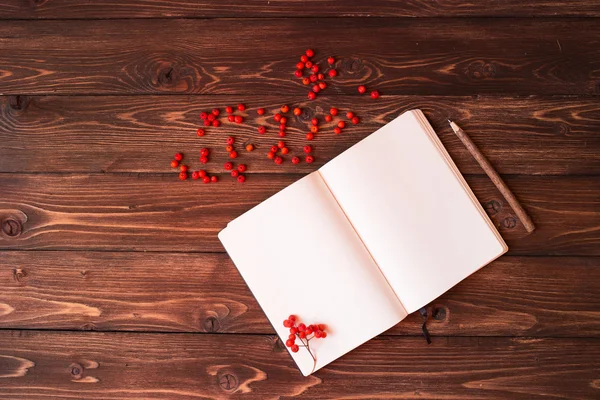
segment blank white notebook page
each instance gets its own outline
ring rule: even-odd
[[[468,276],[506,251],[505,245],[478,204],[474,204],[469,195],[413,112],[407,112],[346,151],[320,169],[322,176],[407,311],[412,313],[430,302]]]
[[[311,340],[311,346],[317,353],[317,369],[325,365],[399,322],[407,315],[399,301],[334,199],[318,173],[312,173],[291,185],[230,223],[218,236],[254,295],[281,338],[287,339],[290,331],[281,324],[291,314],[297,314],[305,324],[324,323],[328,328],[328,338]],[[297,353],[291,353],[303,374],[311,374],[314,362],[304,348]],[[366,316],[369,323],[361,323],[361,329],[355,328]]]

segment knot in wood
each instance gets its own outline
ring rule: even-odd
[[[207,317],[204,321],[204,330],[209,333],[213,333],[218,331],[220,328],[220,324],[217,318],[210,316],[211,317]]]
[[[502,226],[507,229],[511,229],[517,226],[517,221],[515,217],[509,216],[511,217],[506,217],[502,222]]]
[[[305,108],[302,110],[302,114],[297,118],[302,122],[307,122],[309,121],[317,115],[318,111],[311,108]]]
[[[342,64],[342,69],[348,73],[351,74],[357,73],[363,69],[364,65],[362,60],[357,58],[348,58],[350,59],[345,59],[343,63]]]
[[[82,378],[84,372],[84,368],[81,364],[77,363],[73,363],[70,367],[70,373],[72,377],[72,379],[78,380]]]
[[[448,316],[449,312],[448,308],[445,306],[439,306],[435,305],[432,311],[432,318],[437,321],[442,321],[446,320],[447,316]]]
[[[223,391],[231,392],[233,391],[239,386],[239,382],[238,378],[234,375],[230,373],[222,374],[219,378],[219,385]]]
[[[15,96],[10,96],[9,99],[9,105],[12,109],[17,111],[21,111],[26,109],[29,103],[29,99],[27,96],[17,95]]]
[[[39,6],[44,4],[49,0],[31,0],[34,5]]]
[[[485,208],[489,215],[494,215],[498,213],[502,208],[502,203],[494,199],[494,200],[489,201],[485,204]]]
[[[14,219],[9,217],[3,220],[1,226],[2,233],[7,236],[11,237],[15,237],[19,236],[22,232],[22,225],[20,221]]]
[[[571,130],[570,126],[568,124],[564,123],[558,123],[556,126],[556,130],[560,136],[561,135],[566,136],[570,134]]]
[[[27,275],[26,271],[20,268],[15,268],[13,271],[13,279],[18,282],[22,282],[20,281],[25,278]]]
[[[469,64],[467,68],[467,75],[471,77],[476,79],[480,79],[494,77],[496,74],[496,68],[494,64],[490,63],[480,60],[478,60]]]
[[[160,69],[158,77],[158,82],[162,85],[169,85],[173,84],[174,80],[174,68],[172,67],[168,67],[166,68]]]

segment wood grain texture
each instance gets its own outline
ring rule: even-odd
[[[229,176],[221,176],[221,181],[215,184],[206,185],[197,181],[179,182],[176,174],[110,174],[88,175],[0,174],[0,187],[4,190],[0,203],[0,249],[81,249],[139,251],[223,251],[216,235],[228,222],[298,179],[300,175],[249,174],[246,183],[242,185]],[[543,177],[529,176],[509,177],[506,181],[532,217],[538,228],[534,234],[527,236],[525,230],[505,203],[491,181],[484,176],[467,176],[468,182],[507,242],[513,255],[600,255],[600,187],[597,177]]]
[[[439,17],[474,16],[488,17],[509,16],[518,17],[561,16],[596,17],[600,16],[600,2],[596,0],[573,0],[569,1],[549,0],[538,0],[525,2],[514,0],[502,0],[490,2],[477,2],[467,3],[455,0],[415,0],[411,1],[397,0],[377,0],[373,1],[351,0],[340,1],[330,0],[233,0],[209,1],[179,0],[155,0],[110,2],[105,0],[94,1],[60,0],[5,0],[0,11],[0,19],[63,19],[70,18],[81,19],[110,18],[166,18],[181,17],[188,18],[217,17],[340,17],[345,16],[368,17]]]
[[[292,96],[267,96],[257,99],[252,96],[230,96],[216,98],[212,96],[34,96],[0,96],[0,172],[171,172],[169,163],[175,151],[181,151],[188,156],[186,163],[197,164],[198,150],[204,146],[213,149],[212,159],[219,166],[226,162],[225,137],[232,134],[240,143],[253,142],[257,149],[252,154],[242,151],[240,158],[255,172],[308,172],[321,165],[408,109],[422,108],[463,173],[482,174],[481,168],[451,131],[447,122],[448,118],[456,120],[482,150],[501,174],[546,174],[600,174],[600,102],[595,98],[549,97],[533,98],[489,97],[388,96],[377,101],[360,96],[336,96],[322,97],[312,102]],[[290,162],[278,167],[264,156],[277,139],[278,126],[271,117],[283,103],[302,106],[304,113],[301,117],[288,117],[288,134],[285,140],[293,154],[301,151],[311,118],[317,116],[322,120],[321,131],[311,144],[315,147],[316,161],[313,165],[301,164],[295,167]],[[200,111],[218,107],[224,112],[225,105],[236,105],[242,101],[248,106],[245,124],[229,123],[224,116],[221,128],[207,128],[205,137],[196,137]],[[332,124],[324,124],[323,115],[333,105],[343,111],[352,110],[360,116],[362,123],[347,128],[342,135],[334,135]],[[268,126],[268,135],[258,135],[258,124]],[[269,111],[261,118],[255,113],[257,107],[264,107]]]
[[[472,95],[481,94],[541,94],[600,95],[600,26],[595,19],[406,19],[384,18],[360,20],[349,18],[320,19],[316,18],[286,18],[288,19],[133,20],[5,21],[0,26],[0,94],[174,94],[247,94],[257,96],[268,94],[298,94],[306,97],[307,88],[292,76],[299,56],[310,45],[318,51],[315,60],[320,61],[331,55],[336,55],[339,75],[329,86],[329,93],[355,93],[359,82],[378,89],[384,94]]]
[[[222,333],[275,333],[251,293],[226,254],[71,252],[0,252],[0,328],[23,329],[56,329],[110,331],[148,331]],[[596,284],[600,278],[600,257],[579,258],[515,257],[508,256],[500,259],[470,277],[429,305],[429,330],[433,335],[478,336],[594,337],[600,335],[600,287]],[[416,312],[387,332],[386,335],[420,335],[422,319]]]
[[[445,398],[466,399],[543,399],[551,392],[556,398],[596,399],[599,393],[600,343],[594,339],[452,338],[435,340],[429,347],[421,338],[387,338],[372,340],[309,377],[302,377],[288,354],[272,336],[220,335],[172,335],[128,333],[97,333],[0,331],[0,396],[4,399],[55,399],[75,398],[98,399],[222,399],[226,398],[277,399],[284,397],[328,399],[418,398],[435,399]]]

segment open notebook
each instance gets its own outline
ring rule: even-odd
[[[291,313],[297,315],[306,323],[325,323],[329,333],[327,339],[310,341],[317,358],[315,371],[403,320],[407,315],[426,305],[465,278],[507,251],[506,245],[420,110],[413,110],[405,113],[352,147],[316,171],[302,178],[231,222],[218,236],[282,340],[286,341],[290,331],[281,324]],[[290,353],[304,375],[312,374],[314,361],[302,347],[298,353]],[[362,329],[354,329],[358,322]]]

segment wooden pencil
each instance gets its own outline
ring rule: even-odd
[[[531,219],[512,192],[498,174],[490,163],[468,136],[457,124],[452,121],[448,120],[452,129],[468,150],[476,160],[504,197],[511,207],[528,232],[530,233],[535,230],[535,226]]]

